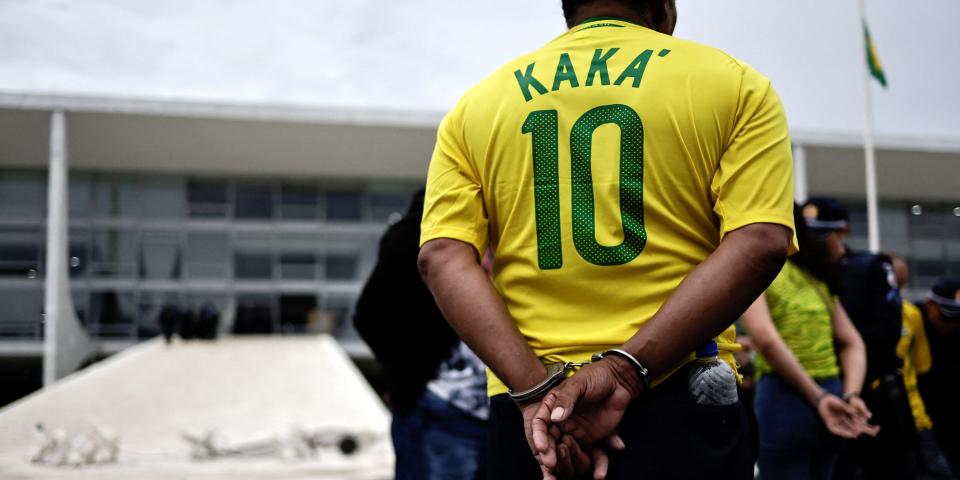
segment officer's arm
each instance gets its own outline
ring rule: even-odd
[[[437,238],[422,245],[418,260],[420,272],[445,317],[465,342],[504,383],[513,390],[524,390],[537,384],[547,376],[546,369],[528,345],[511,318],[503,300],[482,268],[475,248],[468,243],[446,238]]]
[[[686,355],[719,334],[733,323],[769,285],[780,271],[787,257],[792,233],[789,228],[778,224],[754,223],[728,233],[715,251],[687,276],[652,319],[624,344],[623,348],[643,363],[653,379],[666,372]]]

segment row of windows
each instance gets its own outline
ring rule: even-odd
[[[289,233],[272,231],[195,231],[140,228],[73,229],[70,233],[70,274],[74,279],[99,278],[158,280],[204,279],[267,280],[356,280],[364,277],[375,255],[376,241],[383,227],[372,227],[349,233]],[[33,279],[44,274],[44,230],[39,227],[0,227],[0,277]]]
[[[262,333],[332,332],[342,338],[355,337],[349,317],[360,288],[375,260],[378,239],[389,222],[406,212],[413,192],[420,187],[415,183],[383,182],[297,181],[203,178],[168,175],[121,175],[91,172],[71,172],[69,196],[69,268],[76,314],[92,334],[102,337],[136,339],[157,335],[163,315],[187,318],[214,312],[221,332]],[[46,171],[0,171],[0,337],[41,338],[45,263]]]
[[[299,220],[303,221],[322,220],[337,222],[385,221],[398,212],[404,212],[417,185],[406,183],[354,183],[314,181],[225,180],[164,175],[124,175],[78,172],[70,174],[69,201],[71,218],[97,217],[143,219],[172,219]],[[0,171],[0,218],[41,218],[45,215],[46,197],[46,173],[39,171]]]
[[[258,291],[230,294],[219,292],[146,291],[134,289],[83,290],[74,288],[72,298],[77,317],[90,333],[97,337],[119,339],[140,339],[153,337],[161,333],[164,318],[173,315],[178,324],[177,330],[187,327],[203,315],[214,319],[218,333],[256,334],[320,332],[333,334],[342,339],[358,338],[350,320],[356,296],[349,294],[285,293]],[[43,292],[41,288],[23,289],[0,289],[0,337],[12,337],[36,339],[43,339]]]

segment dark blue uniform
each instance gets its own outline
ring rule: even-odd
[[[843,274],[839,298],[865,343],[867,356],[867,371],[861,395],[873,414],[872,422],[881,426],[880,433],[874,438],[864,437],[852,443],[842,457],[835,474],[836,479],[858,478],[871,479],[914,479],[917,473],[914,440],[914,423],[900,372],[902,364],[895,351],[902,332],[902,302],[889,256],[849,250],[841,262]]]

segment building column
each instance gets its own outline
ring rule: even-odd
[[[64,111],[54,111],[51,116],[48,191],[46,245],[46,263],[44,309],[44,335],[43,384],[48,386],[72,372],[96,350],[90,337],[77,319],[73,305],[70,287],[68,238],[69,220],[66,119]]]
[[[807,170],[806,163],[806,149],[804,145],[800,144],[795,144],[793,148],[794,168],[794,175],[795,201],[801,205],[807,200],[808,196]]]

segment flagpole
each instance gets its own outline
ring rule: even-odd
[[[869,68],[863,68],[864,88],[864,109],[865,113],[864,136],[865,165],[868,235],[868,242],[869,250],[874,253],[879,253],[880,249],[878,218],[875,151],[873,135],[872,104],[869,64],[869,47],[865,33],[861,32],[864,44],[865,65]],[[861,30],[865,29],[866,15],[866,9],[865,0],[859,0],[861,25]]]

